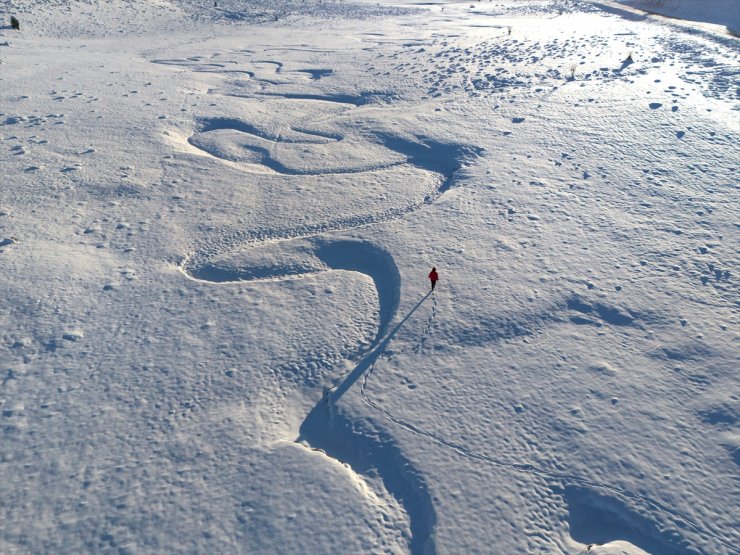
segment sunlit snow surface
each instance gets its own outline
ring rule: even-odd
[[[444,3],[255,2],[3,0],[3,21],[16,14],[22,29],[0,31],[0,553],[461,553],[730,554],[740,552],[740,413],[738,311],[739,42],[713,13],[712,26],[638,12],[634,2],[551,0]],[[426,276],[433,265],[442,277],[432,296]],[[672,15],[693,17],[674,0]]]

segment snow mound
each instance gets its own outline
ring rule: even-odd
[[[588,550],[588,554],[599,555],[650,555],[644,551],[628,542],[622,541],[615,541],[599,546],[594,546]]]
[[[700,2],[695,0],[620,0],[621,3],[646,11],[670,17],[722,25],[726,26],[732,33],[736,34],[740,33],[740,3],[736,0],[705,0]]]

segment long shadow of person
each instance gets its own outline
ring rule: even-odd
[[[425,295],[382,341],[363,358],[360,362],[343,380],[337,387],[328,393],[330,403],[336,403],[351,386],[369,369],[384,352],[397,333],[414,313],[432,293],[431,291]]]
[[[436,553],[433,532],[436,521],[436,514],[428,487],[422,474],[400,449],[392,435],[368,419],[352,418],[342,410],[337,410],[335,405],[349,389],[380,357],[401,328],[431,295],[430,290],[408,313],[357,365],[334,390],[328,391],[309,413],[301,425],[296,442],[308,444],[311,448],[322,451],[332,458],[350,466],[355,473],[367,476],[375,475],[381,479],[386,489],[403,507],[409,519],[410,538],[409,545],[412,555],[428,555]]]

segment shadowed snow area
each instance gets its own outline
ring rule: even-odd
[[[378,330],[374,344],[383,338],[390,323],[395,315],[398,306],[401,289],[400,275],[391,255],[387,252],[371,244],[361,243],[354,241],[336,241],[319,244],[315,255],[330,268],[364,273],[372,278],[378,295],[379,311],[379,323]]]
[[[726,0],[499,0],[495,2],[298,0],[109,0],[0,0],[1,13],[19,18],[20,29],[0,28],[0,553],[511,554],[684,555],[740,553],[737,471],[740,463],[738,185],[740,39],[733,35],[739,13]],[[432,293],[427,275],[434,266],[441,277]]]
[[[649,12],[675,18],[693,21],[704,22],[725,26],[731,32],[738,34],[740,30],[740,10],[735,0],[716,0],[709,2],[698,2],[691,0],[616,0],[626,5]]]
[[[435,553],[433,534],[436,517],[433,503],[423,476],[403,453],[389,433],[366,422],[347,417],[340,409],[334,409],[328,400],[322,400],[309,414],[301,426],[298,441],[306,441],[312,448],[323,450],[333,458],[347,464],[358,474],[376,474],[382,481],[384,487],[403,507],[409,519],[410,540],[409,545],[410,552],[415,555]]]
[[[601,545],[591,545],[587,552],[588,553],[594,555],[646,555],[647,552],[629,543],[620,540],[620,541],[611,542]]]
[[[680,553],[700,553],[685,544],[680,539],[661,531],[655,523],[633,511],[617,498],[610,498],[588,489],[576,487],[566,487],[565,496],[568,504],[570,533],[574,539],[585,544],[605,544],[613,540],[625,540],[652,555],[674,555]]]

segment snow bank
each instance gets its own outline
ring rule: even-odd
[[[617,0],[622,3],[642,10],[670,17],[722,25],[726,26],[732,33],[736,34],[740,33],[740,2],[735,0]]]
[[[641,549],[627,542],[621,541],[617,541],[599,546],[593,546],[587,553],[594,555],[650,555]]]

